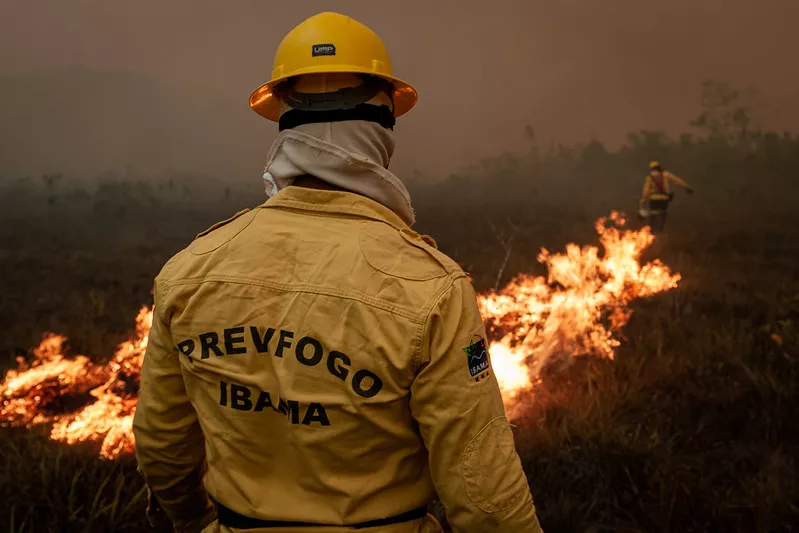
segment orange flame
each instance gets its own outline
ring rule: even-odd
[[[132,419],[135,408],[139,374],[152,321],[152,310],[143,306],[136,318],[136,329],[133,337],[120,345],[111,361],[105,365],[94,365],[87,357],[79,355],[72,359],[65,358],[62,351],[66,337],[48,334],[34,351],[35,358],[29,366],[20,358],[20,369],[9,371],[0,386],[0,420],[13,425],[32,427],[41,424],[52,424],[51,438],[70,444],[81,442],[96,442],[100,444],[100,456],[111,459],[133,451]],[[69,406],[79,400],[85,406],[69,411]],[[87,394],[92,403],[85,405]]]
[[[499,382],[507,408],[511,408],[520,394],[531,391],[540,378],[541,371],[555,358],[594,355],[612,359],[620,341],[616,335],[628,321],[632,312],[628,306],[632,300],[675,288],[681,277],[657,260],[642,266],[639,261],[641,254],[655,240],[648,227],[639,231],[621,230],[626,221],[620,213],[612,212],[609,218],[600,218],[594,225],[605,253],[600,256],[599,249],[593,246],[580,247],[574,244],[567,245],[565,254],[551,254],[543,248],[537,259],[548,267],[548,277],[519,276],[498,293],[493,292],[477,297],[481,312],[489,327],[503,332],[502,338],[490,344],[492,366]]]
[[[498,293],[492,292],[478,296],[478,302],[489,331],[498,339],[490,344],[492,366],[500,385],[508,412],[512,413],[518,399],[532,391],[541,378],[541,371],[553,360],[591,354],[611,359],[620,343],[618,333],[632,315],[629,306],[632,300],[675,288],[681,278],[657,260],[642,266],[639,262],[641,254],[655,240],[647,227],[640,231],[621,230],[626,220],[614,211],[609,218],[599,218],[596,228],[604,253],[594,246],[567,245],[565,254],[551,254],[543,248],[538,258],[548,269],[548,278],[520,275]],[[100,456],[111,459],[133,451],[132,419],[135,408],[139,374],[152,321],[153,310],[143,306],[136,318],[135,335],[119,346],[112,360],[107,365],[97,365],[81,354],[69,360],[62,355],[66,337],[48,334],[34,351],[34,359],[29,365],[20,357],[19,368],[8,372],[0,385],[0,423],[30,427],[41,424],[52,424],[51,438],[65,443],[94,442],[100,444]]]

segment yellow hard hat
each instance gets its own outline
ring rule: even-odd
[[[651,161],[649,164],[649,170],[661,170],[662,166],[660,162],[656,161]]]
[[[368,27],[349,17],[337,13],[325,12],[314,16],[299,24],[285,36],[276,53],[271,79],[252,93],[249,102],[252,109],[269,120],[278,121],[280,116],[280,103],[274,91],[276,86],[292,77],[309,74],[338,73],[349,73],[371,75],[388,81],[393,89],[394,116],[399,117],[414,107],[418,99],[418,94],[412,86],[393,75],[390,58],[381,39]]]

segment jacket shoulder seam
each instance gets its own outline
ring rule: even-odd
[[[208,282],[224,282],[263,287],[286,292],[297,292],[318,294],[354,300],[362,303],[397,315],[416,323],[424,322],[424,310],[420,313],[408,308],[352,290],[344,290],[307,283],[299,283],[295,284],[274,282],[268,280],[231,276],[215,275],[195,278],[186,278],[165,282],[168,286],[175,287],[185,285],[200,284]]]
[[[415,354],[414,359],[415,369],[417,373],[423,364],[423,341],[427,332],[431,314],[436,307],[446,294],[450,292],[458,279],[466,277],[465,273],[461,272],[450,273],[448,282],[431,297],[424,309],[424,318],[418,325],[417,342],[414,350]]]
[[[251,211],[250,207],[239,211],[231,217],[215,223],[206,229],[197,234],[194,240],[198,239],[233,221],[243,215]]]
[[[291,199],[284,199],[282,198],[277,201],[265,204],[261,207],[276,209],[293,209],[343,217],[355,217],[364,218],[384,223],[396,229],[402,229],[392,221],[383,218],[378,214],[371,212],[367,209],[350,206],[350,211],[332,211],[325,205],[317,205]]]
[[[358,238],[360,252],[365,261],[374,269],[392,278],[397,278],[412,281],[424,282],[445,277],[448,273],[446,266],[433,254],[426,248],[415,242],[401,229],[389,225],[389,229],[397,234],[402,240],[405,246],[421,252],[425,254],[425,258],[430,260],[435,263],[436,267],[435,272],[428,272],[425,274],[418,274],[414,275],[408,274],[404,275],[385,266],[380,264],[368,251],[366,240],[370,238],[374,238],[374,235],[368,233],[370,221],[363,221]]]

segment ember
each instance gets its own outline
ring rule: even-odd
[[[511,414],[518,398],[531,394],[545,367],[558,359],[589,355],[612,358],[620,343],[618,333],[632,315],[629,305],[633,300],[675,288],[681,278],[658,260],[642,266],[638,259],[654,238],[647,228],[637,231],[622,229],[626,221],[615,211],[610,217],[597,220],[596,227],[603,253],[597,247],[568,244],[564,254],[552,254],[543,249],[538,258],[548,269],[548,277],[519,276],[500,291],[480,295],[477,299],[491,338],[495,339],[490,346],[492,365],[500,384],[507,410]],[[139,374],[152,321],[152,309],[143,306],[136,318],[136,331],[131,339],[121,344],[112,360],[106,365],[93,364],[87,357],[79,355],[70,359],[62,354],[66,337],[48,334],[35,350],[31,364],[20,358],[18,370],[9,371],[0,385],[0,423],[29,427],[41,424],[51,424],[51,439],[72,444],[85,441],[99,443],[101,457],[112,459],[133,450],[132,418],[135,408]]]

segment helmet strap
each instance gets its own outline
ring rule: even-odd
[[[335,91],[320,93],[306,93],[294,91],[291,86],[291,82],[278,86],[276,95],[291,108],[307,111],[330,111],[340,109],[351,109],[361,104],[368,102],[378,95],[381,91],[391,95],[392,89],[390,84],[378,78],[370,76],[365,78],[363,84],[353,87],[345,87]]]
[[[303,124],[363,120],[377,123],[388,129],[393,129],[395,122],[393,110],[386,105],[377,105],[367,103],[381,92],[386,92],[391,98],[392,88],[390,83],[373,76],[364,76],[364,83],[354,87],[346,87],[333,91],[321,93],[305,93],[292,90],[291,81],[277,87],[277,96],[291,108],[280,117],[279,124],[280,131],[293,128]]]
[[[284,113],[279,120],[279,130],[291,129],[304,124],[336,122],[360,120],[378,123],[386,129],[393,130],[396,121],[393,111],[386,105],[377,105],[363,103],[347,109],[313,110],[293,109]]]

